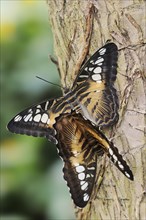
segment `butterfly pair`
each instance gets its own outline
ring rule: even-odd
[[[118,50],[116,45],[113,43],[108,43],[97,51],[82,67],[70,91],[60,98],[45,101],[39,104],[26,109],[14,117],[8,124],[8,128],[11,132],[39,137],[45,137],[58,146],[59,154],[62,158],[64,162],[64,166],[63,170],[65,179],[70,189],[71,195],[76,205],[82,208],[87,204],[90,198],[95,180],[97,163],[97,159],[105,153],[120,171],[129,179],[133,180],[133,175],[129,167],[118,152],[118,150],[114,146],[99,129],[110,126],[117,122],[118,118],[118,98],[113,84],[116,79],[117,69]]]

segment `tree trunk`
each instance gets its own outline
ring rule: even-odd
[[[48,0],[50,23],[51,21],[52,29],[54,36],[54,46],[58,62],[60,73],[61,83],[64,89],[70,89],[81,66],[86,57],[93,54],[97,49],[104,45],[106,41],[110,39],[116,43],[119,49],[118,67],[118,71],[116,83],[116,87],[118,91],[120,103],[120,107],[119,111],[120,117],[118,124],[112,128],[109,135],[112,137],[114,144],[124,156],[125,159],[130,166],[134,174],[134,182],[130,181],[123,175],[110,163],[108,158],[105,158],[106,164],[105,170],[99,168],[98,176],[93,191],[91,200],[85,208],[79,209],[75,207],[75,211],[77,219],[109,219],[125,220],[123,219],[136,220],[146,219],[145,207],[146,201],[146,191],[144,191],[146,168],[146,151],[144,148],[145,141],[144,137],[145,123],[144,121],[146,100],[144,88],[146,88],[144,79],[145,63],[144,59],[145,53],[146,25],[145,16],[146,4],[144,0],[72,0]],[[103,168],[103,158],[100,163]]]

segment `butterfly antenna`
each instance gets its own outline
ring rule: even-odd
[[[60,85],[56,84],[42,78],[38,76],[35,77],[37,78],[48,83],[52,85],[57,86],[60,88],[62,88]]]

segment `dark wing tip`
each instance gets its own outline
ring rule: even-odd
[[[116,50],[118,50],[118,49],[117,45],[113,42],[110,42],[104,45],[107,47],[111,46],[109,47]]]
[[[69,189],[70,194],[73,201],[76,206],[80,208],[84,208],[87,204],[89,200],[85,201],[83,200],[83,196],[81,191],[80,190],[76,180],[76,178],[73,178],[74,176],[72,172],[68,170],[64,167],[63,169],[64,177],[65,180]]]
[[[15,130],[15,124],[14,126],[15,122],[14,124],[13,120],[9,121],[10,122],[6,125],[6,129],[11,132],[13,133],[17,133]]]
[[[45,125],[42,126],[37,123],[33,122],[33,124],[29,123],[25,123],[24,121],[15,122],[13,118],[7,125],[6,127],[8,130],[9,131],[13,133],[18,134],[30,136],[37,137],[42,137],[46,138],[50,141],[55,144],[57,143],[57,141],[55,137],[55,129],[51,127],[48,127]]]
[[[130,169],[131,175],[130,173],[130,178],[128,178],[132,181],[134,181],[134,177],[132,171]]]
[[[109,151],[108,156],[110,159],[114,164],[128,179],[133,181],[134,179],[133,173],[132,172],[130,168],[126,162],[123,158],[121,154],[119,153],[118,149],[114,146],[112,142],[111,142]]]

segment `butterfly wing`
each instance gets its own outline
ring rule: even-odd
[[[97,161],[99,157],[106,153],[107,155],[117,168],[129,179],[133,180],[133,175],[129,167],[126,162],[122,157],[114,146],[97,127],[93,126],[88,120],[84,120],[80,114],[76,114],[72,113],[73,114],[69,114],[61,115],[58,119],[55,125],[56,135],[56,139],[58,140],[58,144],[59,154],[62,158],[64,162],[64,166],[63,170],[65,179],[70,190],[71,195],[73,200],[76,205],[82,208],[87,204],[91,196],[93,187],[95,180],[97,165]]]
[[[118,149],[114,146],[112,142],[110,142],[110,146],[106,151],[107,155],[109,158],[113,163],[127,178],[131,180],[134,180],[133,174],[130,168],[126,162],[123,158],[121,154],[119,153]]]
[[[95,144],[97,144],[95,140],[86,133],[78,124],[77,120],[74,120],[71,114],[67,116],[63,116],[58,119],[55,125],[56,132],[56,138],[58,142],[59,155],[63,158],[64,162],[64,166],[63,170],[65,179],[70,190],[71,195],[73,200],[76,205],[82,208],[87,204],[90,198],[92,191],[95,179],[96,173],[96,163],[97,165],[96,159],[97,155],[93,153],[93,148]],[[103,150],[99,147],[99,155],[103,155]]]
[[[100,77],[98,74],[100,74],[102,78],[106,79],[107,83],[109,84],[113,84],[116,79],[117,71],[118,50],[118,49],[115,43],[109,43],[107,44],[106,44],[94,53],[90,58],[83,66],[80,71],[74,83],[73,88],[76,84],[77,82],[78,86],[80,84],[87,80],[90,77],[88,76],[92,76],[94,77],[92,78]],[[93,76],[93,75],[97,74],[96,76]]]
[[[87,62],[83,67],[77,77],[73,86],[77,98],[76,101],[75,108],[76,112],[79,112],[88,119],[93,122],[97,125],[102,127],[111,125],[115,123],[118,119],[118,97],[115,89],[113,85],[114,81],[116,80],[117,68],[118,51],[117,46],[113,43],[109,43],[104,46],[97,51]]]
[[[36,105],[35,105],[23,111],[18,114],[8,123],[7,127],[11,132],[19,134],[24,134],[36,137],[45,137],[47,138],[54,143],[56,143],[55,135],[55,131],[52,125],[51,119],[49,111],[52,106],[56,101],[54,100],[48,100]],[[52,116],[53,112],[51,115]]]
[[[82,117],[78,117],[78,123],[80,123],[80,126],[85,128],[86,132],[90,138],[92,138],[96,140],[96,144],[94,146],[94,150],[93,150],[95,154],[99,155],[99,150],[101,148],[102,150],[109,158],[114,164],[128,179],[133,180],[133,174],[130,168],[126,162],[120,154],[118,150],[113,144],[113,143],[109,141],[106,137],[95,125],[91,124],[89,120],[86,120],[86,124]],[[89,139],[85,140],[88,141],[88,140]],[[98,147],[100,146],[100,148]]]
[[[108,126],[117,120],[118,116],[117,109],[118,111],[118,99],[113,84],[116,78],[117,56],[117,48],[115,44],[111,43],[106,45],[95,53],[89,60],[82,69],[77,78],[74,84],[75,89],[65,96],[57,100],[49,100],[40,104],[27,109],[17,115],[10,121],[8,125],[8,129],[12,132],[21,134],[25,134],[35,136],[40,136],[47,137],[49,140],[54,141],[54,130],[52,126],[55,122],[57,117],[64,112],[70,112],[72,108],[80,112],[84,116],[95,123],[100,126]]]

